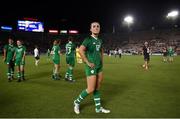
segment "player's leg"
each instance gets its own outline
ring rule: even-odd
[[[95,108],[96,106],[95,111],[98,113],[110,113],[110,110],[108,110],[102,107],[101,104],[100,92],[99,91],[101,83],[103,79],[103,74],[101,69],[97,76],[96,86],[94,92],[93,93],[95,105]]]
[[[65,80],[67,80],[68,82],[69,78],[69,64],[66,65],[68,65],[65,76]]]
[[[20,65],[21,78],[23,80],[25,80],[25,75],[24,77],[25,74],[24,65]]]
[[[54,64],[54,75],[53,73],[54,77],[55,80],[59,80],[60,79],[58,75],[60,66],[58,65],[60,64]]]
[[[11,61],[11,78],[14,79],[14,68],[15,66],[14,61]]]
[[[36,61],[36,66],[38,66],[40,57],[38,55]]]
[[[20,65],[15,66],[17,67],[17,74],[18,82],[21,82],[21,74],[20,69]]]
[[[76,114],[79,114],[80,113],[79,108],[80,103],[86,98],[84,97],[86,97],[91,93],[94,91],[96,84],[96,75],[91,75],[93,76],[88,76],[87,79],[87,89],[84,89],[79,95],[76,99],[75,101],[74,99],[74,110]]]
[[[60,60],[53,60],[54,65],[53,69],[53,73],[52,78],[55,80],[59,80],[60,79],[58,75],[60,67]]]
[[[73,82],[75,81],[74,77],[73,76],[73,71],[75,64],[75,59],[73,58],[70,59],[69,72],[69,80]]]
[[[148,61],[146,59],[145,64],[145,69],[148,69]]]
[[[69,58],[66,57],[66,63],[68,67],[67,68],[65,76],[65,80],[67,80],[68,82],[69,78],[69,71],[70,73],[69,66]]]
[[[11,80],[11,66],[9,61],[7,64],[8,71],[7,69],[7,76],[9,83]]]
[[[69,81],[72,81],[73,79],[73,66],[69,65],[68,70],[69,68]]]

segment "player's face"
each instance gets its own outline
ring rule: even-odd
[[[18,39],[17,44],[19,47],[21,44],[21,43]]]
[[[13,44],[13,40],[11,38],[9,39],[8,40],[9,44]]]
[[[98,35],[100,31],[100,24],[96,22],[95,22],[91,24],[91,26],[90,30],[92,33],[93,34]]]
[[[146,42],[144,43],[147,48],[148,44],[148,43]]]

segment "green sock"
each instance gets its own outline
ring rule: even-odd
[[[79,104],[86,98],[84,97],[87,97],[89,95],[86,90],[83,90],[76,100],[74,101]]]
[[[14,71],[12,69],[11,71],[11,77],[15,76],[14,75]]]
[[[70,80],[73,80],[73,68],[71,66],[69,69],[69,76]]]
[[[8,68],[8,73],[7,74],[8,78],[11,78],[11,70],[12,69]]]
[[[94,99],[96,110],[99,110],[101,106],[100,98],[100,94],[98,90],[95,90],[93,93]]]
[[[24,71],[21,71],[21,77],[24,78]]]
[[[17,74],[18,80],[21,76],[20,72],[17,72]]]
[[[68,68],[65,75],[65,78],[68,78],[69,76],[69,68]]]

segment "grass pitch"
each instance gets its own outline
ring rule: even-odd
[[[25,71],[26,81],[18,83],[16,80],[8,83],[6,74],[7,68],[1,59],[0,62],[0,117],[17,118],[59,118],[63,117],[68,118],[80,118],[84,117],[103,118],[115,118],[113,117],[122,118],[142,118],[146,117],[150,118],[159,117],[165,118],[180,117],[180,56],[175,57],[173,63],[164,63],[161,56],[151,56],[150,65],[150,69],[147,71],[142,68],[143,60],[143,56],[122,56],[122,59],[105,56],[104,61],[104,79],[101,88],[101,97],[103,106],[111,110],[111,114],[96,114],[92,95],[90,95],[81,103],[81,113],[77,116],[73,111],[73,101],[86,86],[86,82],[84,68],[84,64],[76,64],[74,71],[75,83],[72,83],[62,80],[53,81],[51,77],[53,64],[49,61],[48,61],[46,56],[41,56],[38,68],[34,64],[34,60],[33,56],[27,56],[26,59]],[[65,57],[62,55],[61,62],[61,68],[60,73],[64,78],[65,72],[67,67],[65,63]]]

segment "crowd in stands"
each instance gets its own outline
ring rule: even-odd
[[[143,44],[145,41],[149,42],[150,46],[152,50],[152,53],[162,53],[162,49],[163,47],[172,46],[177,54],[180,54],[180,29],[172,29],[170,30],[159,30],[143,31],[124,33],[120,34],[113,33],[105,34],[101,34],[100,36],[103,40],[103,44],[105,51],[105,53],[109,54],[111,53],[113,54],[115,50],[117,50],[122,49],[122,53],[140,54],[142,49]],[[9,32],[0,31],[0,51],[2,52],[3,47],[7,42],[8,36],[12,36],[16,39],[22,39],[27,49],[28,54],[32,54],[33,52],[34,46],[36,45],[38,46],[41,53],[46,53],[48,48],[52,48],[52,41],[55,39],[60,39],[61,41],[61,51],[64,52],[65,50],[65,45],[67,41],[69,35],[63,34],[65,35],[55,34],[42,33],[30,32],[23,32],[17,31],[13,33]],[[89,34],[75,34],[77,35],[72,35],[76,44],[76,45],[80,45],[83,40]]]

